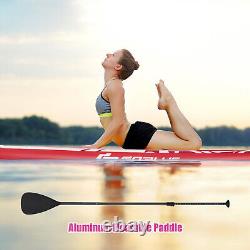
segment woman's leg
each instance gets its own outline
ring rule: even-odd
[[[188,120],[184,116],[180,110],[174,98],[168,89],[167,89],[162,80],[156,85],[158,91],[159,99],[158,105],[158,109],[166,111],[172,128],[173,132],[170,131],[158,130],[155,132],[146,148],[149,149],[156,150],[163,149],[189,150],[196,150],[202,147],[202,143],[201,139],[192,127]]]

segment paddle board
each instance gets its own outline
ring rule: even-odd
[[[209,160],[230,161],[250,161],[250,150],[201,150],[156,150],[156,151],[136,149],[131,150],[125,149],[112,149],[108,148],[94,149],[89,149],[82,147],[58,147],[36,146],[0,146],[0,160],[60,160],[89,159],[93,160],[128,161],[165,161],[169,162],[188,161],[205,161]]]

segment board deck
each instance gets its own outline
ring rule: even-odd
[[[180,161],[211,161],[215,160],[224,161],[250,161],[250,150],[217,150],[219,149],[211,150],[158,150],[156,151],[136,149],[132,150],[124,149],[111,149],[107,148],[97,149],[87,149],[83,147],[58,147],[36,146],[0,146],[0,160],[76,160],[82,159],[120,161],[158,161],[176,162]]]

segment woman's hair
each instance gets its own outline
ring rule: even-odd
[[[122,49],[123,54],[122,55],[118,63],[122,65],[122,69],[120,70],[119,75],[120,79],[123,80],[127,79],[133,72],[133,71],[138,69],[140,65],[138,63],[134,58],[131,53],[127,50],[126,49]]]

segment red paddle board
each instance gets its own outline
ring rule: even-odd
[[[136,149],[132,150],[124,149],[110,149],[106,148],[98,149],[87,149],[83,147],[60,147],[26,146],[0,146],[0,160],[72,160],[77,159],[108,160],[131,161],[166,161],[171,162],[186,161],[190,160],[191,161],[217,160],[222,161],[250,161],[250,150],[179,150],[159,150],[155,151],[147,150],[140,150]]]

